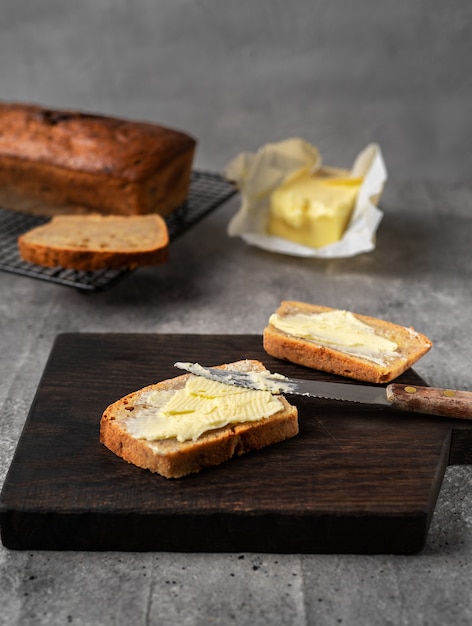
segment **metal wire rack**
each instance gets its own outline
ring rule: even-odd
[[[89,292],[103,291],[111,287],[133,271],[127,268],[118,270],[103,270],[91,272],[70,270],[62,268],[48,268],[25,262],[20,258],[17,243],[18,236],[32,228],[46,222],[49,218],[30,215],[0,208],[0,270],[75,288]],[[192,171],[188,199],[171,214],[165,218],[171,243],[179,236],[191,228],[202,219],[237,193],[236,188],[220,174],[202,171]]]

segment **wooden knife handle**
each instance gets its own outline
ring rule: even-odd
[[[396,408],[407,411],[417,412],[454,418],[467,419],[472,419],[472,392],[401,384],[393,383],[386,387],[387,400]]]

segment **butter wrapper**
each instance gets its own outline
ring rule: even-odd
[[[350,171],[344,171],[345,175],[363,179],[349,224],[341,240],[319,248],[305,246],[289,240],[266,234],[270,208],[270,196],[277,187],[303,174],[314,174],[323,170],[322,160],[317,148],[300,138],[291,138],[280,142],[267,144],[254,153],[241,153],[225,169],[225,176],[236,185],[241,195],[241,207],[228,224],[228,236],[240,236],[248,244],[273,252],[303,257],[322,258],[344,258],[371,251],[375,248],[375,235],[384,213],[377,206],[387,178],[387,170],[378,144],[370,144],[358,154]]]

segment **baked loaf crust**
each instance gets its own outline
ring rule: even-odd
[[[432,347],[432,342],[425,336],[410,328],[405,327],[372,317],[352,313],[355,317],[372,328],[379,335],[396,343],[398,347],[393,356],[379,354],[380,359],[384,360],[383,364],[344,352],[331,346],[285,333],[269,323],[263,333],[263,345],[266,352],[272,356],[311,368],[371,383],[386,383],[396,378],[405,371]],[[293,301],[283,301],[276,312],[281,317],[298,314],[316,314],[337,310],[329,307]]]
[[[17,103],[0,103],[0,205],[7,208],[40,215],[96,212],[127,215],[152,213],[167,214],[184,202],[187,196],[193,158],[196,145],[195,139],[183,132],[144,122],[131,121],[76,111],[46,109],[40,106]]]
[[[133,411],[136,405],[140,403],[143,393],[152,390],[158,391],[177,390],[183,388],[187,380],[193,374],[185,374],[146,387],[128,395],[109,406],[104,412],[100,424],[100,441],[114,453],[130,463],[168,478],[178,478],[221,463],[232,458],[264,447],[294,436],[298,433],[298,411],[282,396],[278,396],[285,408],[269,417],[256,421],[230,425],[204,433],[195,441],[179,442],[175,439],[152,441],[133,438],[127,427],[127,422],[133,419]],[[235,369],[241,371],[267,371],[259,361],[243,360],[219,366],[223,369]]]
[[[18,245],[21,258],[28,262],[48,267],[60,266],[69,269],[91,271],[102,269],[135,268],[139,266],[161,264],[168,260],[169,239],[166,223],[161,216],[155,214],[140,216],[66,215],[53,217],[50,222],[27,231],[18,238]]]

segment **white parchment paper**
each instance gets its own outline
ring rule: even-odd
[[[239,189],[241,196],[241,207],[228,224],[228,236],[241,236],[248,244],[273,252],[304,257],[339,258],[352,256],[373,250],[375,246],[375,234],[384,213],[377,206],[387,178],[387,171],[379,146],[373,143],[368,145],[356,158],[350,171],[345,171],[346,176],[362,177],[363,181],[350,222],[341,240],[320,248],[304,246],[288,240],[266,234],[270,205],[270,196],[274,189],[283,183],[300,174],[318,172],[322,167],[322,160],[317,148],[300,138],[291,138],[280,142],[267,144],[254,153],[241,153],[227,166],[225,174]]]

